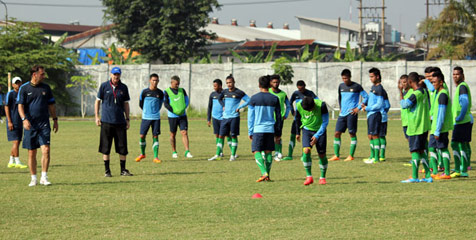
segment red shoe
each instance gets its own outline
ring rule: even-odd
[[[153,162],[156,163],[161,163],[161,160],[158,158],[154,158]]]
[[[142,159],[147,158],[145,157],[147,156],[142,154],[138,156],[135,160],[136,162],[140,162]]]
[[[314,181],[313,182],[313,177],[306,177],[306,182],[305,180],[304,185],[309,185],[313,183]]]
[[[320,178],[319,181],[320,186],[321,185],[325,185],[326,183],[326,179],[324,178]]]
[[[262,176],[257,180],[256,181],[256,182],[260,182],[269,180],[269,177],[267,176]]]
[[[337,161],[341,159],[337,156],[335,155],[328,160],[329,161]]]

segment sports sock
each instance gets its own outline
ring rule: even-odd
[[[218,143],[219,139],[219,137],[216,137],[216,145]]]
[[[12,156],[10,156],[9,164],[13,164],[14,162],[14,157]]]
[[[231,155],[234,156],[235,156],[237,151],[238,145],[238,138],[232,138],[231,149]]]
[[[14,160],[16,164],[21,164],[20,158],[18,157],[14,157]]]
[[[276,153],[277,152],[282,154],[282,140],[280,139],[277,145]]]
[[[340,154],[341,138],[334,138],[334,152],[337,157],[341,156],[340,155]]]
[[[445,148],[440,150],[444,167],[444,171],[445,175],[449,176],[450,174],[450,165],[449,167],[450,161],[450,157],[448,148]]]
[[[126,168],[125,169],[126,164],[126,160],[120,160],[120,162],[121,172],[125,170]]]
[[[437,160],[438,159],[437,163],[438,161],[438,166],[436,167],[441,168],[442,168],[444,167],[442,155],[440,154],[442,154],[441,150],[437,150],[437,158],[438,156]]]
[[[460,142],[457,144],[459,145],[461,160],[461,173],[465,173],[467,172],[468,164],[468,159],[467,154],[464,147],[464,143]]]
[[[319,156],[319,164],[321,175],[320,177],[323,178],[327,177],[326,176],[327,169],[328,165],[328,161],[326,156],[322,157]]]
[[[31,175],[31,180],[37,181],[37,176],[35,175]]]
[[[144,139],[142,138],[140,138],[139,144],[140,146],[142,156],[143,155],[145,155],[146,143],[145,137]]]
[[[227,136],[227,143],[230,149],[232,148],[232,138],[229,136]]]
[[[349,155],[352,157],[354,157],[355,151],[356,151],[357,141],[357,137],[355,136],[356,137],[351,137],[350,153]]]
[[[218,138],[217,141],[216,145],[217,147],[216,152],[216,156],[220,156],[221,152],[222,154],[223,148],[224,139]]]
[[[369,159],[374,159],[374,142],[371,138],[370,143],[370,155]]]
[[[158,136],[157,138],[153,138],[153,148],[154,158],[158,158],[159,149],[159,145]]]
[[[266,169],[268,176],[270,175],[271,168],[273,161],[272,157],[272,153],[270,151],[269,153],[265,153]]]
[[[110,171],[110,160],[104,160],[104,164],[105,168],[106,171]]]
[[[458,142],[453,142],[452,140],[451,145],[451,147],[453,151],[453,155],[455,166],[454,171],[458,173],[460,173],[461,165],[461,158],[459,146]]]
[[[43,178],[47,177],[47,172],[43,172],[42,170],[41,174],[41,178]]]
[[[412,178],[414,179],[418,179],[418,171],[420,159],[420,154],[416,152],[412,152],[411,154],[412,158]]]
[[[379,138],[380,146],[380,158],[386,159],[385,158],[386,142],[386,137],[381,137]]]
[[[472,152],[470,143],[468,142],[464,142],[463,145],[464,143],[463,147],[464,145],[466,150],[468,160],[467,165],[468,163],[468,167],[471,166],[471,156]]]
[[[295,146],[296,136],[295,134],[291,134],[290,139],[290,141],[288,147],[288,157],[292,157],[293,151]]]
[[[373,142],[374,148],[374,162],[378,162],[379,160],[380,153],[379,155],[380,149],[380,142],[378,138],[377,139],[373,139],[374,143]]]
[[[255,154],[254,154],[256,162],[261,172],[262,177],[267,175],[267,171],[265,163],[265,160],[264,160],[261,152],[255,152]]]
[[[420,155],[420,159],[424,168],[425,172],[425,178],[427,178],[431,177],[431,172],[429,166],[428,160],[425,158],[423,154],[418,154]]]
[[[306,172],[306,176],[308,177],[312,177],[312,170],[311,172],[312,167],[312,163],[311,154],[309,153],[307,154],[303,152],[303,155],[301,159],[303,163]]]
[[[437,153],[435,148],[431,147],[429,149],[429,154],[430,160],[429,158],[430,164],[430,168],[432,168],[432,172],[434,175],[438,174],[437,157]]]

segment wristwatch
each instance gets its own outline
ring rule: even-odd
[[[22,121],[26,120],[26,117],[22,117],[21,119]]]

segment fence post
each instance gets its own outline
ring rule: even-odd
[[[191,102],[191,98],[192,94],[191,90],[192,74],[192,63],[189,63],[189,75],[188,88],[188,92],[189,102]]]
[[[318,79],[318,68],[319,64],[318,66],[318,61],[316,61],[316,69],[315,73],[316,81],[316,95],[319,96],[318,89],[319,89],[318,86],[319,86]]]
[[[447,80],[447,82],[451,83],[449,84],[449,88],[450,96],[454,95],[452,93],[452,85],[453,85],[451,80],[452,78],[452,68],[453,68],[452,66],[453,62],[452,64],[452,59],[450,59],[449,62],[449,72],[450,72],[448,76],[449,76],[450,81]]]

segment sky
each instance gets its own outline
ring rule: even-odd
[[[272,22],[275,28],[282,28],[284,23],[288,23],[291,29],[299,29],[299,24],[295,16],[335,19],[339,17],[344,21],[352,21],[358,24],[358,0],[352,0],[229,0],[218,0],[222,8],[211,13],[209,17],[218,17],[220,24],[230,24],[233,18],[238,19],[238,24],[247,26],[250,20],[255,20],[258,27],[266,27],[268,22]],[[77,20],[81,25],[101,25],[103,21],[103,10],[101,0],[42,0],[41,2],[33,0],[1,0],[7,4],[9,18],[13,17],[22,21],[31,21],[68,24]],[[386,7],[385,12],[387,22],[395,29],[403,33],[407,39],[412,35],[418,36],[416,28],[417,23],[426,18],[426,0],[385,0]],[[376,6],[382,6],[382,0],[363,0],[363,7]],[[437,16],[444,6],[430,6],[430,16]],[[5,10],[0,4],[0,19],[5,20]],[[40,6],[34,4],[61,5],[61,6]],[[370,15],[378,14],[374,11]],[[430,0],[431,3],[439,0]],[[63,6],[64,5],[75,5],[73,6]]]

